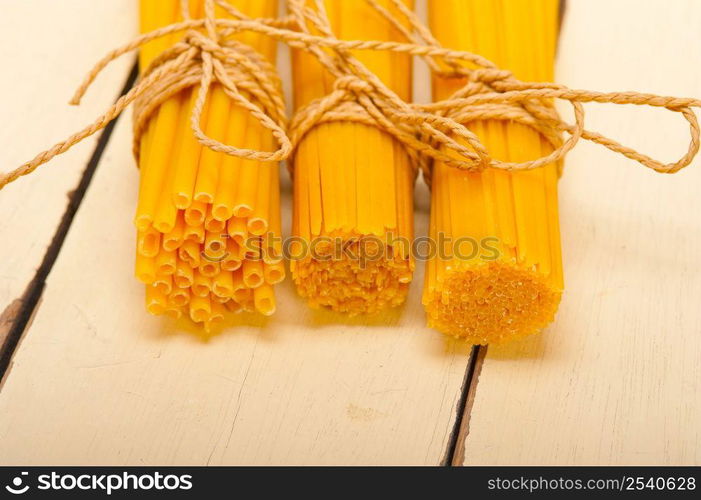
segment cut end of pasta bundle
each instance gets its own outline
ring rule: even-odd
[[[429,326],[447,334],[474,344],[496,344],[517,339],[538,332],[552,321],[559,304],[562,290],[549,283],[539,272],[504,262],[496,261],[447,271],[438,286],[425,289],[423,301],[427,313]]]
[[[268,315],[275,311],[274,285],[285,278],[282,254],[279,188],[279,168],[277,163],[245,159],[216,152],[201,145],[191,130],[190,121],[200,88],[196,86],[181,91],[163,102],[149,120],[140,138],[140,182],[135,224],[137,228],[136,277],[146,285],[146,309],[153,314],[166,314],[175,318],[185,317],[209,330],[222,323],[230,312],[248,311]],[[275,147],[272,133],[240,106],[233,104],[220,83],[211,85],[200,123],[206,135],[221,142],[268,152]],[[159,2],[141,0],[142,31],[146,32],[180,20],[182,2],[175,0]],[[235,6],[252,17],[272,17],[276,14],[277,0],[238,0]],[[175,43],[181,35],[175,34],[148,43],[140,53],[140,66],[144,67]],[[275,41],[256,35],[236,35],[270,61],[275,59]],[[189,0],[189,12],[194,17],[202,17],[204,6],[202,0]],[[228,14],[221,10],[218,14],[224,17]]]
[[[299,239],[300,252],[292,251],[291,273],[298,292],[313,307],[325,307],[337,312],[352,314],[372,313],[403,304],[414,269],[414,262],[408,250],[413,234],[413,186],[415,176],[406,151],[390,135],[375,127],[349,120],[319,124],[306,134],[298,146],[294,160],[294,190],[293,235]],[[324,5],[334,32],[340,39],[359,39],[403,40],[402,34],[367,2],[325,1]],[[333,78],[315,57],[302,51],[293,51],[293,77],[295,104],[298,109],[327,94],[333,85]],[[352,54],[404,99],[409,101],[411,94],[411,60],[408,56],[379,51],[360,51]],[[394,12],[398,7],[390,0],[380,0],[381,6]]]
[[[298,293],[313,307],[326,307],[337,312],[353,314],[370,314],[404,303],[414,268],[414,261],[409,251],[409,243],[413,233],[412,208],[413,174],[405,152],[389,137],[377,129],[359,124],[341,122],[323,125],[309,134],[302,143],[296,157],[293,232],[304,241],[292,255],[291,270]],[[350,149],[339,153],[345,156],[340,158],[333,144]],[[374,151],[368,144],[377,144]]]
[[[563,278],[558,209],[558,166],[553,164],[527,171],[509,171],[489,169],[476,173],[461,171],[438,162],[433,166],[430,233],[436,242],[442,238],[452,243],[453,253],[428,261],[423,297],[429,325],[447,334],[478,344],[498,343],[523,337],[540,331],[554,319],[563,289]],[[479,53],[527,81],[552,81],[556,40],[558,4],[556,0],[429,0],[429,15],[433,32],[444,45]],[[551,153],[554,147],[534,129],[505,120],[472,121],[469,126],[495,158],[509,162],[522,162]],[[435,98],[448,98],[466,82],[435,76],[434,81]],[[460,241],[469,241],[471,245],[467,252],[454,244]]]
[[[387,239],[348,236],[338,240],[348,256],[334,255],[334,248],[330,246],[318,251],[318,258],[309,258],[295,263],[294,280],[298,291],[313,308],[326,307],[336,311],[353,315],[362,313],[369,314],[402,304],[406,297],[413,270],[413,262],[405,252],[386,243]],[[363,254],[373,256],[371,260],[364,261]]]
[[[176,225],[170,232],[161,233],[152,228],[137,233],[136,277],[146,285],[146,310],[155,315],[165,314],[177,319],[184,317],[201,324],[208,330],[223,322],[228,314],[244,311],[270,315],[275,312],[275,296],[273,286],[285,278],[285,269],[277,249],[267,245],[268,239],[248,234],[242,237],[241,233],[226,229],[226,221],[209,220],[201,225],[189,225],[184,222],[186,211],[179,211]],[[213,226],[222,228],[214,231]]]
[[[414,268],[414,261],[408,249],[413,232],[412,205],[413,175],[406,152],[389,137],[378,129],[360,124],[340,122],[322,125],[309,133],[300,146],[296,159],[293,231],[304,242],[292,253],[291,271],[298,293],[313,307],[325,307],[337,312],[353,314],[370,314],[404,303]]]

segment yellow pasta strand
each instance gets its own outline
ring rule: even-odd
[[[371,313],[401,304],[405,299],[414,266],[409,254],[393,255],[394,239],[413,239],[413,174],[406,152],[387,134],[374,127],[350,122],[333,122],[318,125],[305,136],[295,153],[294,176],[293,234],[308,243],[298,242],[290,248],[294,258],[290,268],[297,290],[313,307],[325,307],[350,314]],[[324,4],[334,31],[340,38],[357,39],[404,40],[395,28],[366,2],[326,0]],[[331,77],[313,57],[300,51],[293,51],[293,87],[296,107],[303,106],[331,91]],[[359,51],[353,54],[404,99],[411,98],[411,59],[407,56],[378,51]],[[393,12],[397,9],[390,0],[382,0],[378,3]],[[306,247],[312,250],[304,255],[296,255]],[[338,255],[335,251],[339,246],[348,250]],[[375,249],[371,260],[365,250]]]
[[[193,267],[189,263],[182,260],[178,258],[177,268],[174,277],[174,281],[177,287],[181,288],[188,289],[193,285],[194,281],[194,274]]]
[[[222,297],[233,297],[233,277],[231,272],[225,271],[221,271],[218,275],[214,277],[212,284],[212,292],[216,295]]]
[[[146,288],[145,301],[145,305],[148,312],[155,315],[164,314],[167,307],[167,296],[163,293],[161,289],[153,285],[147,285]]]
[[[163,235],[162,242],[163,249],[167,251],[174,251],[178,249],[184,240],[185,225],[183,213],[182,211],[178,211],[175,224],[172,230],[166,234]]]
[[[140,281],[145,284],[152,284],[156,277],[156,270],[155,259],[152,257],[147,257],[138,252],[136,254],[136,265],[135,274],[137,278]]]
[[[266,315],[270,315],[274,313],[276,308],[273,287],[269,284],[264,284],[254,290],[254,301],[256,310],[257,310]]]
[[[175,251],[169,251],[161,249],[156,259],[156,270],[158,274],[171,275],[175,273],[177,264],[177,259]]]
[[[239,159],[202,147],[192,133],[190,118],[200,88],[196,86],[182,91],[162,103],[146,125],[140,144],[140,181],[135,223],[137,230],[136,277],[147,286],[146,308],[154,314],[167,314],[175,319],[186,316],[210,330],[221,324],[227,312],[256,309],[252,288],[280,282],[284,277],[284,267],[278,262],[263,265],[260,240],[249,248],[247,238],[271,240],[280,251],[279,165]],[[220,141],[242,147],[269,151],[275,148],[272,133],[230,99],[219,83],[211,86],[199,123],[206,134]],[[180,0],[140,0],[141,30],[147,32],[182,19]],[[277,0],[232,0],[231,4],[247,16],[270,18],[277,14]],[[143,69],[182,37],[183,33],[176,33],[145,44],[138,60]],[[275,59],[276,41],[255,33],[239,33],[230,35],[249,45],[271,61]],[[271,286],[259,301],[261,314],[270,314],[274,309],[274,294]],[[189,0],[189,14],[195,18],[203,16],[203,0]],[[217,5],[217,16],[225,17],[231,15]]]
[[[447,258],[437,257],[428,262],[423,297],[429,325],[451,335],[479,344],[496,343],[535,333],[551,322],[558,306],[563,287],[557,197],[557,166],[553,165],[531,171],[509,172],[489,169],[481,173],[468,173],[437,163],[433,168],[430,233],[433,239],[443,238],[450,241]],[[430,23],[434,34],[444,45],[482,54],[526,81],[552,80],[556,37],[558,0],[429,0]],[[526,161],[551,152],[550,146],[534,131],[522,125],[497,121],[469,123],[494,157],[514,162]],[[438,77],[434,79],[434,98],[443,100],[465,83]]]

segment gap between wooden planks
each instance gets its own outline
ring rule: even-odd
[[[426,328],[417,285],[404,309],[373,324],[361,319],[338,323],[339,317],[306,309],[287,282],[278,288],[279,312],[268,321],[245,316],[240,326],[208,339],[176,328],[168,320],[144,314],[142,286],[132,278],[134,232],[129,215],[135,203],[137,172],[131,166],[128,122],[121,120],[47,282],[43,302],[14,359],[14,366],[0,394],[0,461],[7,463],[195,464],[272,463],[440,463],[450,435],[470,349]],[[285,189],[285,206],[289,207],[289,188]],[[28,448],[25,443],[42,443]]]
[[[454,444],[454,425],[470,349],[426,328],[420,297],[422,273],[418,271],[409,301],[403,310],[377,319],[344,320],[331,314],[310,311],[296,296],[289,283],[278,288],[279,310],[272,320],[244,317],[239,327],[209,339],[177,328],[166,319],[149,317],[143,310],[143,289],[133,278],[134,231],[131,223],[138,176],[130,156],[128,119],[120,121],[49,278],[41,306],[14,358],[13,368],[0,393],[0,461],[4,463],[111,464],[228,464],[244,463],[437,464],[449,460]],[[428,219],[427,191],[420,187],[416,232],[425,232]],[[290,184],[285,184],[283,205],[290,210]]]
[[[15,167],[89,122],[118,95],[127,78],[134,59],[124,58],[97,81],[80,108],[67,106],[67,101],[95,60],[119,43],[135,34],[135,0],[111,0],[97,3],[86,0],[53,1],[34,0],[23,2],[11,2],[4,5],[0,26],[0,57],[12,70],[12,77],[0,80],[0,102],[6,122],[12,125],[0,129],[0,168],[7,170]],[[0,379],[5,372],[12,354],[40,296],[44,280],[60,247],[81,196],[90,179],[90,175],[109,134],[97,134],[31,177],[18,180],[0,193],[0,232],[3,236],[0,253]]]
[[[556,322],[542,335],[505,348],[489,347],[481,369],[467,426],[463,426],[454,462],[472,464],[701,464],[701,268],[698,263],[701,246],[701,162],[697,161],[686,170],[671,177],[655,174],[594,146],[582,145],[568,159],[561,185],[561,220],[566,289]],[[701,96],[701,4],[694,1],[569,1],[559,49],[557,80],[572,87],[606,90],[637,90],[673,95]],[[589,105],[589,126],[657,157],[676,159],[686,147],[688,130],[682,122],[660,111]]]
[[[12,356],[26,328],[39,305],[46,278],[54,264],[77,210],[90,183],[116,123],[112,121],[100,133],[96,145],[76,189],[69,193],[67,206],[34,276],[28,284],[21,298],[16,299],[7,307],[0,317],[0,384],[6,375],[11,363]],[[125,94],[136,80],[137,68],[135,64],[120,94]]]

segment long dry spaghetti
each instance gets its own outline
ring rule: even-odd
[[[558,166],[551,165],[527,171],[512,172],[490,169],[476,173],[465,172],[438,162],[433,167],[430,233],[437,241],[443,236],[446,258],[435,258],[428,262],[423,299],[427,311],[429,325],[449,334],[483,345],[534,333],[551,321],[558,305],[563,286],[557,195]],[[479,53],[513,72],[516,77],[528,81],[552,81],[557,23],[557,0],[432,0],[429,5],[432,31],[443,45]],[[496,157],[514,162],[526,161],[550,153],[553,146],[533,130],[517,123],[487,120],[471,122],[469,126]],[[435,99],[446,99],[466,82],[455,79],[437,77],[434,81]]]
[[[414,265],[406,244],[413,236],[413,172],[403,146],[379,128],[351,121],[337,121],[318,125],[306,134],[299,145],[294,157],[294,196],[293,233],[305,242],[291,267],[293,278],[299,293],[314,307],[322,306],[346,313],[372,313],[404,302]],[[401,40],[401,33],[366,2],[328,0],[324,3],[329,22],[336,37],[343,39]],[[331,76],[311,54],[296,50],[293,54],[293,72],[295,107],[300,108],[329,93],[333,84]],[[365,51],[353,54],[404,100],[409,100],[411,95],[411,61],[409,57],[388,52]],[[395,9],[390,0],[378,2],[390,10]]]
[[[279,176],[277,163],[248,160],[223,154],[202,146],[190,131],[190,118],[200,88],[193,87],[182,91],[164,102],[149,121],[141,138],[140,157],[141,178],[135,223],[138,229],[136,276],[146,284],[146,308],[154,314],[166,313],[178,318],[184,314],[208,328],[224,319],[226,310],[254,310],[267,315],[275,311],[274,285],[284,278],[284,268],[278,254],[273,257],[266,245],[280,235]],[[231,101],[220,84],[214,83],[201,118],[202,128],[207,135],[224,143],[242,145],[250,149],[268,151],[274,146],[272,134],[246,112]],[[147,32],[175,22],[182,16],[180,0],[141,0],[142,31]],[[233,4],[247,16],[268,18],[275,15],[277,2],[273,0],[239,0]],[[178,39],[176,34],[149,43],[141,51],[140,64],[143,69]],[[271,60],[276,56],[274,40],[246,32],[237,38]],[[202,0],[191,0],[189,7],[191,17],[200,17],[204,14]],[[217,15],[226,18],[228,13],[218,9]]]
[[[202,5],[181,1],[186,20],[178,21],[175,2],[143,2],[145,29],[175,21],[111,51],[93,67],[70,101],[76,105],[99,73],[114,59],[145,45],[143,77],[92,123],[0,177],[0,190],[103,128],[133,102],[135,106],[135,151],[143,167],[137,218],[137,275],[147,282],[147,305],[152,312],[188,316],[208,326],[221,320],[224,308],[253,308],[269,314],[274,308],[271,284],[283,277],[282,265],[265,252],[275,246],[266,236],[279,233],[278,200],[276,172],[257,162],[285,160],[297,145],[294,232],[312,246],[312,255],[295,266],[295,283],[311,303],[353,313],[375,311],[402,301],[414,266],[406,244],[411,238],[411,158],[430,176],[430,162],[436,162],[432,223],[434,237],[450,235],[453,245],[467,235],[478,253],[498,251],[491,260],[459,257],[430,263],[424,299],[433,324],[450,333],[483,343],[526,335],[549,321],[562,288],[557,229],[555,167],[580,139],[592,141],[660,173],[674,173],[688,166],[701,148],[701,130],[694,108],[701,107],[701,100],[632,92],[601,92],[572,89],[554,83],[522,80],[479,54],[441,46],[402,0],[331,3],[326,10],[324,0],[288,0],[292,18],[249,18],[225,0],[204,0],[204,17],[197,18]],[[553,61],[555,0],[534,3],[469,1],[463,4],[434,1],[432,19],[452,23],[473,8],[482,13],[468,32],[491,37],[507,24],[514,39],[503,43],[480,38],[464,43],[489,53],[522,75]],[[691,139],[687,150],[676,162],[664,163],[585,127],[584,102],[655,106],[678,114],[688,123]],[[271,58],[274,39],[312,56],[332,75],[333,88],[322,70],[309,84],[325,83],[306,95],[302,64],[296,71],[298,109],[287,137],[284,109],[274,68],[252,45]],[[464,78],[466,84],[448,98],[431,104],[410,104],[405,76],[410,54],[425,58],[438,77]],[[326,255],[337,248],[313,243],[338,236],[343,249],[369,246],[380,259],[345,258],[329,263]],[[363,24],[362,36],[382,35],[379,24],[391,33],[383,40],[338,40],[330,26],[343,26],[347,18]],[[552,99],[568,102],[575,112],[570,124],[553,111]],[[255,121],[242,123],[236,118],[239,106]],[[273,0],[242,5],[273,10]],[[181,126],[189,114],[194,142]],[[238,138],[251,143],[249,148],[228,144]],[[275,139],[273,150],[265,149],[267,137]],[[467,192],[469,211],[459,204]],[[496,247],[482,247],[496,235]],[[327,131],[346,125],[341,135]],[[450,92],[437,83],[437,95]],[[400,35],[411,43],[392,41]],[[539,70],[535,79],[550,76]],[[360,37],[358,25],[349,32]],[[243,245],[253,235],[254,246]],[[357,154],[365,146],[373,152]],[[365,67],[352,54],[368,62]]]

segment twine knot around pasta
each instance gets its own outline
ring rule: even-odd
[[[597,143],[660,173],[674,173],[689,165],[699,150],[699,124],[693,108],[701,107],[701,100],[632,92],[608,93],[570,89],[560,84],[522,81],[478,54],[442,47],[414,13],[400,0],[389,0],[403,20],[374,0],[365,0],[405,37],[406,42],[371,40],[340,40],[335,36],[321,0],[288,0],[289,17],[270,19],[249,19],[224,0],[205,0],[205,18],[190,19],[187,0],[182,0],[182,15],[184,20],[142,35],[121,48],[111,51],[93,67],[71,102],[76,105],[103,68],[117,58],[161,37],[184,32],[184,38],[158,57],[143,72],[137,84],[90,125],[0,178],[0,189],[100,130],[118,116],[129,104],[134,103],[134,151],[138,158],[138,140],[148,119],[162,102],[186,87],[199,86],[191,118],[191,128],[199,143],[220,153],[261,161],[279,161],[288,158],[302,139],[316,124],[332,121],[356,121],[380,128],[404,145],[414,164],[422,169],[428,183],[434,162],[473,172],[485,169],[524,170],[557,163],[582,139]],[[674,163],[663,163],[585,127],[583,104],[591,102],[653,106],[681,114],[690,126],[690,142],[686,153]],[[297,111],[288,130],[280,82],[273,66],[252,48],[230,37],[245,30],[269,37],[314,55],[336,81],[332,92]],[[434,74],[464,80],[465,85],[447,99],[429,104],[406,103],[350,52],[362,50],[386,51],[422,58]],[[278,147],[275,151],[258,151],[227,145],[207,136],[200,128],[200,116],[212,84],[220,84],[229,98],[256,118],[276,139]],[[537,131],[554,147],[552,153],[521,163],[501,161],[493,157],[470,127],[471,122],[496,120],[520,123]],[[573,107],[574,123],[568,123],[559,117],[552,102],[560,99]],[[215,5],[228,12],[231,18],[216,18]]]
[[[533,99],[527,106],[493,102],[465,105],[463,100],[476,95],[483,95],[491,91],[490,83],[514,78],[509,71],[496,69],[492,71],[477,70],[467,73],[469,83],[448,100],[426,105],[405,102],[386,86],[375,78],[349,74],[337,78],[331,93],[311,102],[296,113],[290,125],[290,136],[294,145],[299,144],[307,133],[319,124],[337,121],[350,121],[378,128],[401,142],[412,159],[412,165],[422,169],[428,183],[433,162],[440,161],[451,167],[477,172],[488,167],[507,169],[533,168],[557,161],[572,148],[581,135],[576,130],[564,148],[558,116],[551,104]],[[521,123],[537,130],[558,150],[557,154],[522,164],[505,163],[492,158],[477,136],[468,128],[471,122],[486,119],[508,120]],[[582,105],[574,104],[579,126],[583,124]]]
[[[37,168],[103,128],[122,113],[130,104],[134,103],[134,154],[138,164],[140,138],[150,118],[162,103],[185,88],[198,86],[198,92],[191,115],[191,126],[193,134],[202,145],[218,152],[251,160],[276,162],[286,159],[293,148],[286,132],[286,116],[281,83],[274,66],[250,46],[228,37],[241,30],[240,22],[263,26],[279,26],[288,23],[283,19],[269,19],[251,20],[236,10],[224,0],[205,0],[205,17],[201,19],[190,19],[187,0],[182,2],[182,16],[184,20],[139,36],[129,43],[110,52],[95,64],[69,102],[77,106],[88,89],[102,70],[118,57],[131,52],[156,39],[181,32],[185,33],[182,39],[157,57],[141,74],[135,85],[91,124],[11,171],[0,176],[0,189]],[[225,144],[206,135],[200,125],[202,111],[213,83],[219,84],[234,104],[244,109],[272,133],[279,147],[274,151],[260,151]],[[223,26],[215,16],[214,9],[215,3],[240,19],[231,19],[232,23]]]
[[[194,135],[202,145],[217,152],[256,161],[281,161],[287,157],[292,147],[286,133],[286,118],[281,83],[273,65],[251,47],[237,40],[226,39],[214,30],[210,34],[194,30],[189,30],[183,39],[167,50],[146,69],[137,85],[144,85],[144,89],[134,103],[134,152],[138,159],[139,139],[152,115],[164,101],[186,88],[197,85],[198,92],[191,115],[191,127]],[[278,149],[271,152],[254,150],[226,144],[207,136],[200,127],[201,115],[211,87],[215,83],[220,85],[233,104],[245,110],[271,132],[278,144]]]
[[[456,66],[443,75],[466,79],[467,83],[446,100],[421,106],[427,112],[440,114],[462,124],[486,120],[497,120],[523,124],[535,130],[551,144],[553,151],[547,155],[524,162],[506,162],[491,158],[479,141],[467,135],[463,136],[482,161],[481,165],[507,170],[522,170],[538,168],[555,162],[561,167],[563,158],[583,139],[603,146],[660,173],[674,173],[689,165],[698,152],[700,144],[700,132],[698,120],[693,108],[701,107],[701,101],[693,98],[681,98],[634,92],[613,92],[609,93],[571,89],[561,84],[542,82],[525,82],[516,78],[509,72],[499,68],[489,61],[481,59],[483,66],[477,70]],[[586,129],[583,104],[590,102],[659,107],[682,115],[689,125],[690,139],[688,149],[682,157],[671,163],[664,163],[603,135]],[[571,105],[575,122],[569,123],[562,119],[554,108],[554,100],[561,100]],[[472,170],[471,166],[458,159],[447,163],[451,166]],[[563,133],[569,136],[565,139],[561,138]]]
[[[412,165],[417,166],[424,158],[423,152],[429,155],[431,146],[422,140],[417,133],[417,127],[421,122],[435,118],[442,122],[443,118],[418,111],[410,104],[403,101],[389,89],[370,80],[354,75],[344,75],[336,79],[332,91],[327,95],[298,110],[295,114],[289,128],[290,139],[295,147],[304,139],[305,135],[318,125],[336,121],[350,121],[378,128],[386,132],[405,145],[407,152],[412,159]],[[292,174],[294,161],[288,161],[288,168]]]
[[[322,1],[316,0],[312,9],[304,0],[288,0],[298,30],[306,36],[293,44],[311,52],[336,79],[332,92],[297,111],[290,125],[290,137],[296,146],[310,130],[320,123],[335,121],[351,121],[377,127],[399,141],[423,172],[426,182],[430,184],[432,165],[438,161],[451,167],[469,171],[481,171],[488,167],[512,171],[533,169],[556,163],[561,171],[563,158],[583,139],[599,144],[660,173],[674,173],[689,165],[699,150],[699,123],[692,108],[701,107],[699,99],[670,97],[634,92],[617,92],[607,93],[572,89],[556,83],[520,81],[510,72],[478,54],[442,47],[429,30],[401,0],[389,0],[403,19],[391,13],[376,0],[364,0],[403,35],[407,42],[364,40],[345,41],[336,39]],[[663,163],[603,135],[586,129],[583,104],[588,102],[641,105],[663,108],[682,115],[690,127],[689,149],[674,163]],[[381,50],[421,57],[436,76],[465,80],[464,85],[447,99],[429,104],[406,103],[351,54],[350,50]],[[493,157],[470,127],[471,122],[493,120],[519,123],[535,130],[552,145],[552,153],[523,162],[506,162]],[[553,104],[558,99],[572,106],[574,122],[569,124],[559,116]]]

